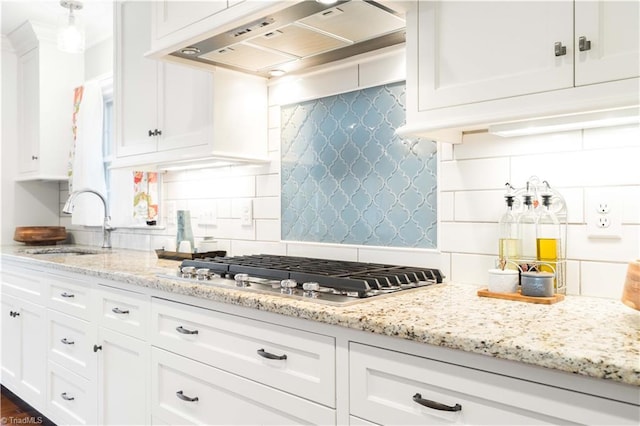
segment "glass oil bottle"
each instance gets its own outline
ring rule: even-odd
[[[509,192],[505,197],[506,207],[505,211],[499,220],[499,244],[498,251],[500,264],[509,269],[517,269],[516,263],[520,256],[520,240],[518,237],[518,231],[517,214],[513,211],[514,195]]]
[[[523,197],[523,211],[518,218],[517,224],[518,232],[518,237],[520,241],[520,259],[519,263],[522,271],[526,271],[532,268],[535,264],[537,260],[536,244],[537,214],[534,209],[533,196],[528,190]]]

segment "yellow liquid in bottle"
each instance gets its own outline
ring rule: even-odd
[[[559,247],[558,240],[550,238],[539,238],[536,240],[537,252],[537,259],[542,262],[546,262],[555,268],[553,270],[550,266],[544,264],[539,267],[539,271],[550,272],[556,274],[556,278],[559,272],[557,266]],[[554,277],[554,288],[557,288],[557,282]]]
[[[520,257],[519,248],[519,239],[506,239],[502,238],[504,239],[499,239],[499,259],[504,260],[510,260],[516,263]],[[507,264],[506,267],[508,269],[518,269],[515,265],[511,264]]]

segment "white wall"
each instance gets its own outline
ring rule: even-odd
[[[40,225],[57,226],[60,220],[57,208],[58,198],[58,184],[54,182],[16,182],[18,158],[17,150],[19,145],[17,117],[18,105],[17,80],[17,69],[18,59],[8,39],[3,34],[2,39],[2,87],[2,137],[0,149],[0,174],[1,178],[0,201],[0,243],[5,244],[12,244],[15,226],[36,226]]]
[[[231,255],[258,253],[284,254],[439,267],[449,279],[480,286],[485,283],[487,270],[492,266],[497,253],[497,221],[503,209],[504,184],[508,181],[521,187],[532,174],[546,179],[564,195],[568,202],[569,214],[567,283],[569,293],[614,298],[620,298],[627,263],[640,255],[640,173],[636,163],[640,155],[640,128],[579,131],[564,134],[506,139],[484,135],[469,136],[462,145],[440,144],[439,180],[439,250],[398,249],[286,242],[280,241],[280,107],[272,104],[269,116],[269,152],[272,162],[262,166],[239,166],[216,169],[173,172],[164,175],[162,218],[168,225],[163,229],[117,230],[113,236],[114,247],[150,250],[171,245],[176,231],[171,212],[181,208],[191,210],[195,240],[211,235],[219,241],[219,249],[227,250]],[[587,238],[584,211],[585,194],[596,189],[624,194],[622,239],[617,240],[593,240]],[[346,81],[366,81],[358,67],[345,66],[340,72],[311,75],[295,79],[296,86],[307,82],[300,95],[305,99],[333,94],[332,82],[348,91],[357,87],[344,87]],[[94,230],[80,229],[73,232],[78,243],[101,245],[101,233]],[[242,226],[240,220],[241,205],[249,199],[253,204],[253,226]],[[271,100],[284,96],[289,103],[291,92],[281,83],[270,86]],[[376,76],[378,84],[398,79],[398,70],[386,65],[393,77]],[[205,213],[215,212],[215,224],[202,224]]]
[[[86,49],[84,54],[85,72],[85,81],[102,76],[109,73],[113,73],[114,67],[113,37],[109,37],[109,38],[95,44],[94,44]]]

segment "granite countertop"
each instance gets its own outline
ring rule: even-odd
[[[179,262],[159,259],[151,252],[124,250],[105,251],[94,255],[41,255],[25,254],[25,246],[6,246],[1,248],[3,256],[26,258],[55,269],[124,282],[143,287],[192,296],[325,323],[471,352],[634,385],[640,387],[640,313],[615,300],[592,298],[581,296],[567,296],[564,301],[550,306],[478,297],[476,287],[452,282],[409,291],[344,307],[332,306],[274,295],[259,294],[158,277],[162,273],[174,274]]]

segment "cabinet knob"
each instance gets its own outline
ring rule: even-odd
[[[31,158],[33,160],[38,160],[38,156],[34,155],[32,155]]]
[[[151,137],[155,135],[155,134],[154,130],[148,130],[148,136]]]
[[[156,128],[155,135],[157,136],[162,135],[162,131],[157,129]]]
[[[95,345],[94,343],[93,350],[95,352],[99,351],[97,350],[102,350],[102,346],[100,345]]]
[[[554,45],[554,52],[556,57],[562,56],[566,55],[566,46],[563,46],[561,42],[556,42]]]
[[[589,40],[584,36],[580,36],[578,45],[579,47],[579,51],[587,51],[591,49],[591,41]]]

